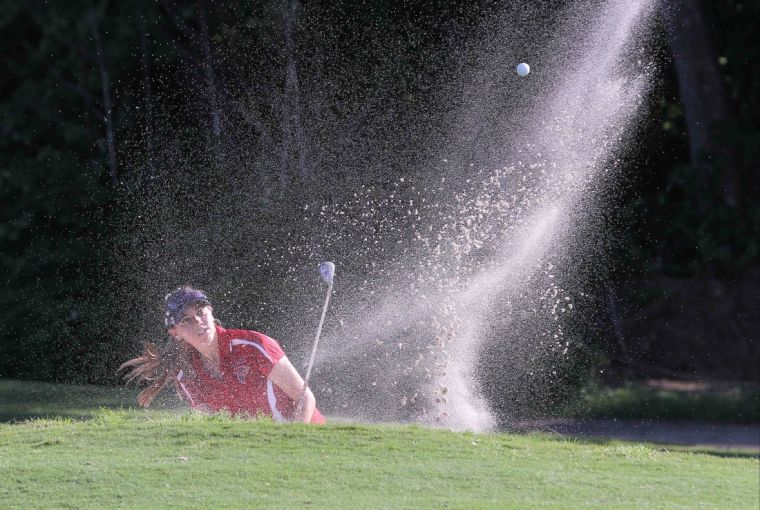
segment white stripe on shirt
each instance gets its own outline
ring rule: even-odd
[[[277,400],[274,390],[273,382],[267,378],[267,396],[269,405],[274,419],[279,422],[285,422],[287,421],[276,406]],[[249,345],[256,348],[272,363],[272,359],[260,344],[249,340],[241,339],[233,339],[230,343],[230,351],[232,351],[232,347],[238,345]]]
[[[177,381],[179,382],[180,386],[185,393],[189,399],[192,407],[195,407],[195,403],[194,400],[182,381],[181,381],[184,375],[183,369],[182,371],[181,369],[177,375]]]
[[[272,360],[270,356],[264,349],[261,345],[255,342],[249,340],[241,339],[233,339],[230,343],[230,352],[232,351],[232,347],[238,345],[248,345],[252,346],[256,348],[271,362]]]
[[[280,422],[284,422],[286,421],[276,406],[277,402],[276,396],[274,392],[273,384],[271,380],[267,379],[267,394],[268,400],[273,417],[276,421]]]

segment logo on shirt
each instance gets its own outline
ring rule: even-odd
[[[247,375],[250,373],[251,369],[248,365],[240,365],[233,368],[233,372],[240,383],[244,385]]]

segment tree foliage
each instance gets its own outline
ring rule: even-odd
[[[219,196],[254,191],[250,213],[261,227],[261,244],[278,239],[264,249],[284,251],[298,228],[319,228],[295,223],[296,214],[282,215],[269,205],[283,199],[285,187],[303,199],[297,207],[334,201],[325,182],[348,189],[363,181],[389,187],[388,178],[403,175],[405,166],[355,149],[356,159],[332,169],[343,147],[361,147],[366,138],[386,141],[383,150],[404,155],[403,163],[414,164],[412,132],[406,138],[362,130],[368,115],[384,115],[388,126],[413,110],[405,107],[426,96],[433,81],[450,71],[435,68],[432,51],[447,51],[445,15],[457,18],[463,27],[478,17],[457,1],[418,5],[387,1],[359,7],[350,2],[231,2],[126,0],[121,2],[4,2],[0,6],[0,33],[7,47],[0,83],[0,152],[0,262],[2,270],[0,336],[0,377],[110,382],[126,344],[113,315],[117,298],[139,292],[123,261],[147,243],[157,243],[177,232],[202,236],[195,227]],[[706,154],[699,169],[689,161],[688,140],[674,72],[668,67],[637,159],[646,172],[631,181],[621,199],[620,216],[631,222],[615,254],[618,281],[649,275],[737,277],[757,265],[759,209],[757,205],[760,134],[758,127],[758,34],[748,21],[760,13],[754,3],[725,0],[703,3],[731,111],[730,119],[711,127],[715,150]],[[726,203],[720,178],[731,168],[739,179],[737,203]],[[165,210],[160,204],[193,194],[198,200],[192,211]],[[392,51],[382,54],[371,50],[374,41],[389,40]],[[165,216],[164,223],[136,215],[137,210]],[[235,179],[216,179],[231,166],[239,169]],[[419,123],[433,125],[437,117],[422,112]],[[332,130],[318,130],[308,120],[318,118]],[[382,85],[387,95],[373,98],[372,88]],[[169,283],[159,279],[151,283],[157,293]],[[176,274],[186,275],[195,262],[190,260]],[[339,58],[328,59],[322,51],[329,46]],[[585,356],[596,364],[600,356],[595,350]],[[484,1],[478,9],[494,9],[494,2]],[[155,225],[174,225],[174,233]],[[135,258],[134,265],[156,262]],[[327,95],[341,101],[324,102]]]

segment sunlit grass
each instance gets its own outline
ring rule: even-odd
[[[167,507],[198,508],[246,507],[277,508],[755,508],[760,504],[757,456],[722,456],[669,450],[644,444],[590,443],[533,435],[459,433],[413,426],[378,426],[333,423],[326,426],[282,425],[267,421],[245,421],[222,416],[157,413],[136,415],[125,411],[103,410],[95,412],[90,420],[63,418],[0,425],[0,496],[4,508],[63,507],[92,508],[112,507],[151,508]]]
[[[322,427],[279,425],[269,421],[245,421],[221,415],[205,416],[178,410],[170,392],[153,412],[134,408],[135,389],[0,381],[0,416],[15,420],[14,424],[0,424],[0,500],[3,508],[63,507],[231,507],[396,508],[758,508],[759,463],[756,454],[666,448],[638,443],[568,440],[546,435],[472,434],[422,428],[418,426],[377,426],[337,423]],[[36,415],[47,419],[24,419]]]

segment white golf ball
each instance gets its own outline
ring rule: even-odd
[[[529,74],[530,70],[530,66],[526,63],[519,63],[516,67],[517,74],[524,77],[525,76]]]

